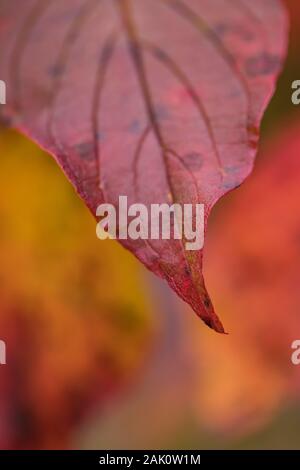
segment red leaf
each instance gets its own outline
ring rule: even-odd
[[[12,0],[1,2],[0,41],[2,45],[0,75],[7,82],[8,94],[7,118],[54,156],[94,215],[98,205],[105,201],[117,205],[119,195],[127,195],[129,203],[205,203],[206,221],[214,203],[223,195],[240,184],[251,170],[257,146],[260,119],[273,90],[286,47],[286,17],[278,0],[200,0],[63,0],[57,1]],[[190,304],[207,325],[222,333],[224,328],[215,313],[205,288],[202,272],[202,252],[186,252],[181,241],[122,241],[149,269],[166,280],[177,293]]]

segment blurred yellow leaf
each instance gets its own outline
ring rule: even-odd
[[[7,365],[0,368],[0,447],[35,447],[65,447],[68,443],[70,430],[90,408],[93,403],[104,404],[115,391],[132,379],[142,365],[154,330],[150,306],[137,263],[134,258],[115,242],[98,240],[95,233],[96,223],[52,159],[24,138],[13,132],[1,131],[0,139],[0,338],[7,342]]]

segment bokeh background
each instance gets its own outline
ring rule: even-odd
[[[205,253],[205,269],[208,287],[217,310],[230,334],[226,336],[217,335],[203,325],[186,304],[180,301],[163,282],[148,273],[138,261],[115,242],[96,240],[95,222],[52,158],[16,132],[2,128],[0,135],[0,338],[6,341],[8,364],[0,367],[0,449],[63,449],[67,448],[122,449],[213,449],[217,448],[248,449],[300,449],[300,368],[291,364],[291,342],[300,338],[300,109],[291,102],[291,83],[300,77],[300,5],[298,0],[286,0],[292,24],[288,59],[275,95],[264,119],[257,167],[247,182],[222,200],[215,209],[210,220]]]

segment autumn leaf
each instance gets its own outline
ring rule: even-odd
[[[1,108],[3,119],[24,132],[54,156],[93,214],[100,203],[107,202],[118,206],[119,195],[127,196],[129,204],[139,202],[148,206],[154,203],[204,203],[206,223],[212,207],[220,197],[240,184],[251,171],[257,147],[260,120],[273,91],[286,48],[286,17],[279,0],[255,0],[248,2],[241,0],[112,0],[34,1],[1,0],[0,41],[1,45],[0,72],[8,87],[8,106]],[[126,240],[120,242],[139,258],[145,266],[168,282],[178,295],[188,302],[207,325],[219,332],[225,331],[215,312],[206,290],[202,273],[202,251],[188,252],[179,240],[140,241]]]

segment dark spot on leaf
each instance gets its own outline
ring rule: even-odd
[[[64,67],[65,66],[56,64],[57,65],[53,65],[55,66],[50,67],[48,72],[51,77],[56,78],[60,76],[64,73]]]
[[[97,139],[100,141],[104,141],[105,139],[105,133],[102,131],[98,131],[96,134]]]
[[[267,75],[275,73],[279,68],[282,60],[278,56],[264,53],[253,57],[249,58],[246,62],[245,66],[246,72],[249,76],[254,77],[262,75]]]
[[[113,52],[114,47],[114,43],[111,41],[105,44],[101,52],[100,59],[100,63],[103,65],[105,65],[109,60]]]
[[[168,110],[162,105],[160,104],[155,106],[155,115],[157,120],[163,120],[168,118],[169,116]]]
[[[240,176],[239,178],[240,166],[238,165],[236,166],[228,166],[224,168],[226,178],[224,180],[223,184],[223,188],[227,190],[231,190],[237,188],[240,184]],[[243,162],[240,163],[243,164]]]
[[[155,56],[159,59],[163,61],[166,60],[166,55],[162,49],[155,47],[153,47],[153,52]]]
[[[192,152],[187,154],[182,158],[184,159],[184,163],[192,170],[196,170],[194,171],[200,170],[203,164],[203,158],[199,153],[195,152]]]
[[[227,33],[228,29],[228,25],[225,23],[219,23],[214,26],[214,31],[217,35],[222,37]]]
[[[140,66],[140,62],[141,58],[140,51],[136,44],[131,40],[129,40],[128,43],[130,53],[134,62],[139,66]]]
[[[239,166],[228,166],[224,167],[224,169],[227,174],[231,174],[233,175],[237,173],[239,173],[240,170]]]
[[[203,300],[205,307],[207,308],[211,307],[211,302],[208,296],[205,296]]]
[[[85,160],[89,160],[93,159],[94,149],[94,143],[92,142],[84,142],[79,144],[75,147],[75,148],[80,157],[81,158]]]
[[[184,270],[186,275],[186,276],[190,277],[191,275],[191,270],[189,266],[185,266]]]
[[[223,188],[226,190],[231,190],[236,188],[238,186],[234,183],[236,182],[229,181],[231,182],[224,182],[223,184]]]
[[[140,134],[142,128],[141,127],[140,121],[138,119],[134,119],[130,124],[128,129],[130,133],[135,134]]]

